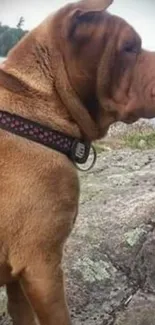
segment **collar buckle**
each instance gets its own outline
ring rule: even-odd
[[[86,141],[81,141],[77,139],[73,142],[73,144],[71,150],[71,158],[75,164],[78,170],[79,169],[81,171],[87,171],[91,169],[94,165],[96,161],[97,155],[95,148],[91,144],[90,142]],[[84,164],[88,161],[89,156],[91,155],[91,150],[92,152],[92,156],[93,156],[89,165],[86,164],[86,167],[84,168],[79,167],[79,165]]]

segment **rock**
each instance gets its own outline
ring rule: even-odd
[[[155,298],[153,295],[149,294],[147,296],[140,292],[133,297],[133,298],[131,303],[125,311],[119,313],[117,316],[116,323],[115,321],[114,325],[153,325],[155,324]]]
[[[138,144],[138,147],[142,149],[143,149],[147,146],[147,142],[143,139],[141,139]]]
[[[75,228],[67,244],[66,249],[65,265],[66,269],[69,305],[72,311],[73,324],[78,325],[104,325],[117,325],[116,320],[120,321],[124,318],[124,322],[117,324],[125,325],[133,312],[131,325],[141,325],[145,324],[146,312],[144,312],[145,301],[149,296],[148,291],[154,297],[155,275],[155,244],[154,239],[155,217],[155,192],[154,187],[155,165],[155,159],[154,152],[149,150],[145,152],[126,150],[121,151],[106,153],[99,156],[97,164],[94,170],[86,174],[81,174],[82,190],[80,211]],[[132,307],[129,313],[125,314],[128,303],[132,304],[140,288],[144,296],[144,303],[135,309]],[[149,307],[146,305],[148,312],[152,310],[148,325],[152,325],[151,319],[154,315],[155,304],[153,299]],[[106,201],[106,205],[102,203]]]
[[[155,127],[155,123],[154,119],[150,120],[144,119],[139,119],[138,121],[132,124],[126,124],[122,122],[117,122],[111,125],[111,126],[109,129],[107,136],[110,137],[116,138],[119,137],[126,135],[132,134],[136,132],[150,132],[154,131]]]
[[[0,315],[6,314],[7,310],[6,305],[7,296],[6,298],[6,292],[4,288],[2,288],[0,294]]]
[[[3,325],[11,325],[12,323],[9,316],[7,314],[7,308],[6,303],[7,305],[7,299],[5,287],[4,289],[3,287],[0,291],[0,324]]]

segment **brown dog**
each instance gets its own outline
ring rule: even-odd
[[[0,74],[0,110],[15,114],[77,138],[83,138],[90,141],[103,137],[112,123],[119,120],[129,123],[134,121],[141,117],[155,117],[155,54],[142,50],[140,38],[133,28],[120,18],[109,14],[105,10],[112,1],[108,0],[96,1],[84,0],[81,2],[68,5],[46,20],[37,28],[31,32],[10,52],[6,61],[1,67]],[[63,246],[73,226],[78,209],[79,187],[76,168],[70,159],[65,155],[57,151],[7,131],[0,129],[0,267],[0,285],[7,284],[8,302],[8,309],[15,325],[30,325],[35,324],[35,318],[43,325],[67,325],[71,324],[65,300],[61,263],[63,251]]]

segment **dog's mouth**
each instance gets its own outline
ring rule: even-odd
[[[137,116],[131,115],[129,116],[128,116],[125,118],[121,119],[121,121],[127,124],[131,124],[136,122],[139,118]]]
[[[132,112],[133,113],[128,113],[118,114],[117,116],[117,120],[122,122],[126,124],[131,124],[136,122],[139,118],[138,114],[136,114]]]
[[[127,124],[131,124],[136,122],[137,121],[141,118],[147,119],[151,119],[154,118],[155,114],[155,107],[154,109],[141,107],[137,109],[136,109],[131,112],[128,112],[130,111],[124,113],[120,116],[119,117],[119,121],[121,121]]]

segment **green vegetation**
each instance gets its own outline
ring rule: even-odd
[[[97,153],[100,153],[112,150],[116,150],[124,148],[128,148],[144,150],[149,149],[155,148],[155,130],[151,130],[151,126],[150,129],[138,131],[139,130],[130,130],[130,132],[123,135],[114,136],[106,137],[99,141],[96,141],[94,144]]]
[[[93,147],[94,146],[97,153],[97,154],[101,154],[99,153],[110,151],[110,146],[109,146],[105,143],[104,139],[101,141],[97,141],[93,143]]]
[[[17,28],[22,28],[22,26],[23,26],[25,21],[24,17],[21,16],[17,25]]]
[[[136,149],[150,149],[155,147],[155,131],[151,131],[153,132],[146,132],[140,133],[136,132],[129,135],[125,135],[123,138],[124,145],[131,148]]]
[[[22,17],[20,17],[19,21],[16,28],[12,28],[6,25],[2,25],[2,23],[0,23],[0,57],[5,57],[8,53],[11,48],[25,35],[28,31],[23,30],[22,27],[24,23],[24,18]]]

